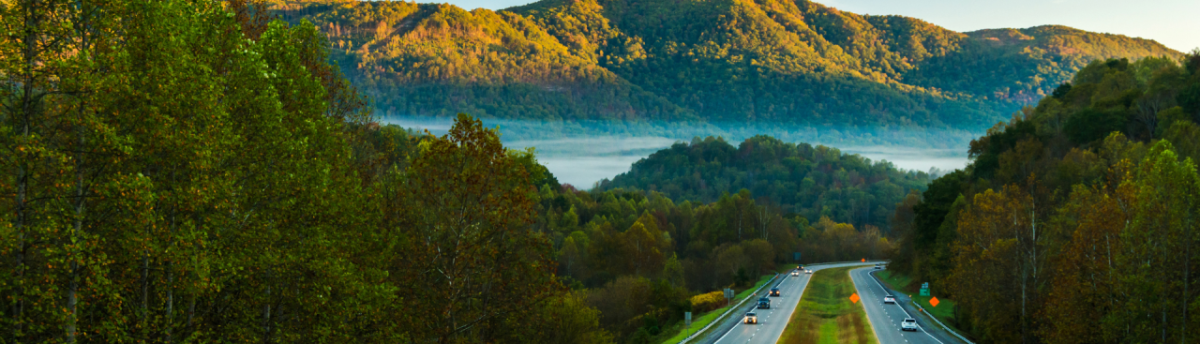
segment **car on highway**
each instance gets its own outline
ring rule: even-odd
[[[757,308],[762,309],[770,309],[770,302],[769,298],[765,297],[761,297],[758,301],[758,303]]]
[[[806,270],[806,273],[809,274],[813,274],[813,270],[809,269],[811,270]]]
[[[876,264],[874,267],[874,269],[883,269],[883,264],[879,263],[881,264]]]
[[[798,277],[800,275],[799,270],[793,270],[791,274],[794,277]]]
[[[902,321],[901,326],[901,331],[914,331],[914,332],[918,330],[917,323],[915,319],[910,317],[911,318],[906,318]]]
[[[894,304],[896,303],[895,299],[893,295],[887,295],[883,298],[883,302],[886,304],[891,303],[889,304]]]
[[[744,319],[744,323],[747,324],[757,324],[758,322],[756,313],[752,312],[749,312],[745,314]]]
[[[780,296],[780,292],[779,288],[771,288],[769,294],[769,295],[773,297],[777,297]]]

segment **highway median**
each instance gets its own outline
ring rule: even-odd
[[[833,343],[875,343],[876,339],[870,323],[860,302],[852,302],[851,297],[857,291],[848,271],[862,266],[853,266],[819,270],[815,272],[805,291],[798,307],[792,315],[787,326],[778,342],[784,344]]]

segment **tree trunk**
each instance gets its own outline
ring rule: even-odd
[[[148,265],[149,261],[148,256],[149,252],[144,250],[142,260],[142,267],[141,280],[142,284],[141,291],[140,316],[144,332],[147,327],[148,313],[148,282],[149,267]],[[148,230],[146,235],[149,236]]]
[[[43,13],[37,0],[33,0],[28,2],[24,8],[24,26],[26,33],[22,42],[23,54],[25,64],[23,74],[16,77],[22,79],[21,110],[21,136],[26,139],[30,138],[31,125],[35,107],[35,100],[33,96],[35,81],[34,70],[37,65],[41,54],[37,50],[38,40],[36,28],[40,27]],[[15,290],[15,299],[13,303],[13,316],[14,322],[13,335],[14,341],[18,341],[23,327],[24,264],[27,217],[27,199],[29,173],[23,159],[18,159],[17,192],[15,203],[16,213],[15,229],[18,234],[17,250],[15,268],[18,281]]]
[[[165,328],[165,342],[169,344],[172,343],[172,327],[174,315],[173,302],[173,274],[171,261],[168,260],[165,265],[167,277],[166,296],[166,306],[164,322]]]
[[[71,248],[70,261],[70,279],[67,298],[67,313],[66,322],[64,326],[67,343],[75,343],[77,320],[77,294],[79,282],[79,261],[81,253],[78,247],[83,244],[79,238],[82,231],[82,225],[85,208],[84,197],[83,157],[81,152],[86,141],[81,130],[78,130],[80,136],[78,141],[80,146],[76,148],[75,170],[76,168],[75,216],[73,230],[68,241]]]
[[[1180,303],[1182,304],[1183,314],[1181,324],[1181,343],[1187,344],[1186,338],[1187,330],[1189,301],[1191,300],[1189,291],[1190,279],[1190,262],[1191,258],[1190,253],[1190,248],[1192,239],[1186,232],[1190,229],[1185,227],[1184,229],[1185,233],[1184,237],[1185,244],[1184,267],[1184,276],[1183,280],[1184,284],[1183,296]]]
[[[263,343],[269,343],[271,329],[270,325],[271,309],[270,302],[271,304],[271,287],[268,285],[266,289],[266,296],[262,311],[262,321],[261,326],[263,333]],[[268,270],[268,280],[267,282],[269,285],[271,274]]]

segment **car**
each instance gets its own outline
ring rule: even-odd
[[[894,304],[896,303],[895,299],[893,295],[887,295],[883,298],[883,302],[886,304],[891,303],[889,304]]]
[[[744,323],[747,324],[757,324],[758,322],[756,313],[752,312],[749,312],[745,314],[744,319]]]
[[[883,269],[883,264],[876,264],[874,267],[874,269]]]
[[[780,296],[780,292],[779,288],[771,288],[769,294],[769,295],[773,297],[777,297]]]
[[[757,309],[770,309],[770,302],[769,298],[765,297],[761,297],[758,301]]]
[[[813,270],[806,270],[806,274],[813,274]]]
[[[800,275],[799,270],[795,270],[790,274],[794,277],[798,277]]]
[[[901,331],[917,331],[918,329],[916,320],[910,317],[904,319],[901,324]]]

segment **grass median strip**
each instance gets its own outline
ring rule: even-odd
[[[847,271],[862,266],[854,266],[819,270],[813,274],[797,308],[792,315],[787,326],[778,342],[783,344],[838,343],[861,344],[876,343],[873,330],[861,304],[851,302],[849,297],[857,291]]]

